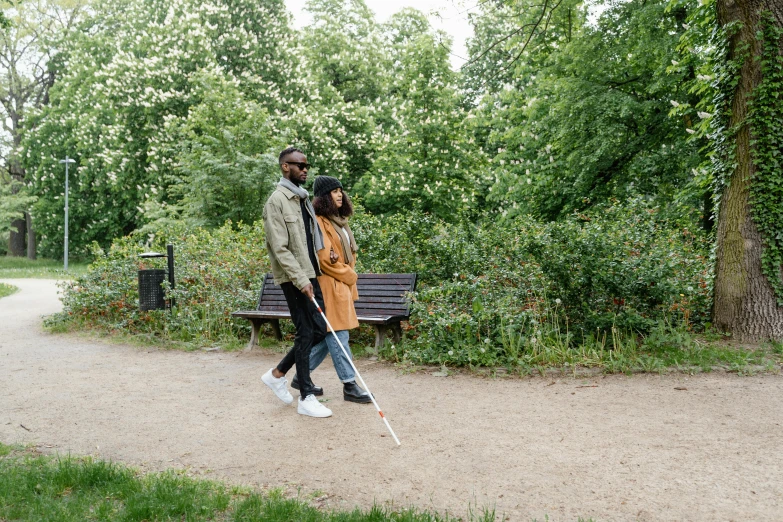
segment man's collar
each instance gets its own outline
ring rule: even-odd
[[[298,196],[294,193],[288,188],[284,186],[278,184],[277,189],[279,190],[289,199],[291,199]]]

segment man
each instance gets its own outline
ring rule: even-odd
[[[289,146],[279,154],[279,161],[282,177],[275,190],[266,202],[263,213],[266,236],[266,244],[275,281],[282,288],[296,331],[294,346],[278,364],[263,375],[262,380],[285,404],[292,404],[293,398],[287,387],[286,374],[295,364],[301,396],[298,402],[298,413],[314,417],[330,417],[332,412],[315,398],[315,387],[310,378],[309,360],[312,347],[326,336],[326,325],[311,300],[314,296],[324,310],[323,299],[317,277],[321,271],[316,252],[324,248],[323,238],[307,191],[300,186],[306,182],[309,165],[303,151]]]

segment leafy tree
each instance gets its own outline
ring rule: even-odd
[[[672,99],[691,96],[681,91],[680,85],[692,70],[672,71],[666,69],[678,55],[676,49],[685,19],[681,10],[667,11],[665,1],[610,2],[594,24],[561,24],[550,26],[546,50],[528,61],[523,51],[516,67],[514,82],[483,100],[475,112],[491,130],[486,134],[487,149],[498,152],[493,161],[498,178],[490,193],[490,200],[504,211],[512,214],[529,212],[547,219],[555,219],[612,198],[626,199],[637,194],[658,199],[664,207],[690,180],[692,170],[702,161],[697,145],[688,141],[685,122],[668,117]]]
[[[688,5],[687,31],[681,37],[679,66],[693,67],[696,73],[687,86],[698,97],[695,104],[680,104],[671,112],[693,121],[692,139],[709,142],[709,159],[700,170],[704,172],[703,178],[711,182],[718,222],[716,234],[714,297],[712,320],[715,327],[744,341],[783,338],[783,288],[780,238],[783,222],[780,212],[783,200],[780,182],[783,172],[780,161],[783,139],[781,132],[782,113],[780,101],[783,78],[783,61],[780,54],[783,34],[780,9],[775,2],[746,2],[730,3],[721,1],[693,2],[682,0],[672,3],[673,7]]]
[[[484,176],[484,156],[472,144],[463,124],[468,114],[461,107],[461,99],[456,88],[456,75],[450,70],[448,54],[450,43],[444,34],[433,31],[422,14],[414,10],[405,10],[391,18],[388,28],[395,69],[388,99],[381,104],[378,118],[381,129],[379,149],[371,171],[362,177],[359,187],[364,193],[366,208],[378,212],[396,212],[414,208],[450,219],[460,212],[474,209],[484,198],[480,188]]]
[[[388,54],[384,52],[381,29],[363,0],[310,0],[305,7],[313,16],[313,23],[304,29],[305,38],[301,42],[308,77],[314,84],[311,88],[313,96],[296,110],[299,115],[314,114],[307,119],[314,122],[306,129],[292,120],[287,130],[291,135],[300,136],[304,147],[313,158],[318,173],[339,176],[347,190],[352,190],[354,183],[370,169],[376,149],[374,142],[375,127],[374,108],[386,94],[391,71]]]
[[[480,10],[468,15],[474,30],[474,36],[466,41],[470,59],[462,68],[464,86],[468,94],[468,99],[475,102],[487,93],[496,93],[509,86],[521,90],[532,79],[551,53],[571,41],[585,22],[585,10],[580,0],[543,0],[493,0],[479,4]]]
[[[389,57],[384,51],[381,31],[375,21],[374,15],[363,0],[309,0],[305,8],[313,16],[313,23],[304,30],[308,37],[304,43],[311,74],[316,77],[320,88],[328,92],[327,86],[333,88],[345,102],[357,102],[365,104],[375,101],[385,94],[389,73]]]
[[[239,83],[247,95],[275,111],[291,106],[293,98],[301,97],[302,86],[291,73],[296,63],[286,31],[287,16],[281,1],[271,0],[260,6],[239,0],[229,0],[206,3],[184,0],[173,3],[156,0],[105,0],[94,5],[94,14],[71,40],[61,79],[51,91],[51,104],[32,119],[34,130],[27,139],[27,164],[33,174],[38,201],[36,207],[40,223],[42,253],[58,257],[61,220],[63,173],[55,159],[68,154],[79,162],[73,181],[73,255],[86,255],[86,248],[93,240],[105,245],[113,238],[125,235],[146,222],[143,204],[156,193],[166,193],[166,183],[174,177],[175,159],[168,154],[172,140],[166,133],[168,121],[187,117],[190,108],[200,103],[206,93],[198,87],[201,70]]]
[[[780,183],[783,178],[783,109],[780,104],[783,93],[783,6],[774,0],[716,0],[714,11],[719,29],[715,41],[718,57],[713,61],[716,87],[714,101],[715,117],[711,120],[716,184],[719,199],[713,316],[714,326],[742,341],[783,339],[783,214],[783,190]],[[706,10],[705,17],[715,16]]]
[[[312,81],[302,72],[305,67],[296,32],[290,26],[290,16],[285,6],[285,0],[217,0],[201,9],[201,23],[209,41],[211,52],[219,70],[238,81],[239,88],[247,98],[257,101],[272,111],[286,111],[292,103],[310,101],[313,97]],[[187,0],[186,5],[193,1]]]
[[[15,201],[0,202],[4,207],[19,209],[20,202],[34,200],[23,195],[15,196],[28,182],[20,155],[25,116],[31,110],[42,107],[48,100],[48,93],[56,78],[54,63],[61,42],[66,40],[83,13],[86,0],[47,0],[39,1],[23,0],[4,3],[0,16],[0,92],[0,119],[2,126],[0,133],[0,169],[7,174],[0,183],[4,183],[2,198],[11,198]],[[9,231],[9,255],[24,256],[26,242],[28,258],[34,259],[36,255],[36,241],[30,208],[25,207],[13,213],[13,223],[10,227],[5,223],[0,224],[3,235]]]
[[[374,148],[375,131],[370,109],[355,102],[347,103],[337,99],[333,103],[325,104],[321,101],[303,102],[290,106],[288,112],[280,115],[276,125],[280,132],[288,137],[288,144],[293,144],[305,151],[309,159],[315,166],[310,172],[315,175],[329,175],[342,179],[347,190],[351,190],[355,180],[370,168]]]
[[[261,217],[264,202],[280,176],[276,155],[285,142],[271,127],[267,111],[256,102],[246,100],[236,85],[210,73],[198,73],[193,90],[202,101],[191,107],[186,118],[166,120],[165,132],[170,138],[169,149],[163,151],[163,155],[174,159],[172,172],[166,178],[167,197],[158,198],[152,193],[147,203],[147,219],[152,220],[154,216],[165,217],[164,223],[171,219],[181,219],[195,226],[219,227],[227,221],[252,223]]]

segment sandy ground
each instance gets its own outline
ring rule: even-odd
[[[314,375],[335,415],[328,419],[305,418],[277,400],[258,378],[280,357],[272,353],[176,352],[117,345],[77,335],[50,335],[41,330],[41,316],[60,309],[55,283],[44,280],[5,280],[22,290],[0,301],[0,442],[32,444],[49,453],[89,454],[151,470],[185,468],[192,474],[261,488],[280,487],[326,507],[342,509],[379,503],[439,510],[459,517],[489,507],[508,520],[574,521],[580,516],[602,520],[741,521],[783,520],[783,376],[738,377],[733,375],[570,378],[488,379],[464,375],[437,377],[424,372],[407,374],[392,367],[364,359],[357,364],[403,444],[397,448],[373,407],[343,402],[340,385],[328,361]]]

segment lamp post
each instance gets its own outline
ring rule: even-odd
[[[68,271],[68,213],[69,209],[68,202],[69,183],[68,168],[70,163],[76,163],[74,159],[70,158],[66,155],[65,159],[58,162],[64,163],[66,168],[65,187],[65,211],[64,234],[64,270]]]

